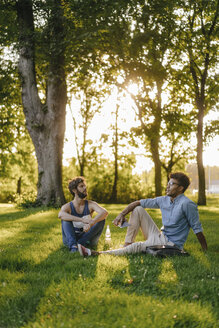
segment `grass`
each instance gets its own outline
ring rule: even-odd
[[[57,218],[57,210],[41,208],[35,209],[20,210],[5,204],[0,204],[0,220],[1,224],[0,245],[0,328],[13,327],[45,327],[112,328],[169,328],[174,327],[199,328],[218,327],[219,311],[218,301],[219,297],[218,280],[219,266],[218,225],[219,209],[216,198],[211,198],[208,207],[200,207],[200,216],[208,243],[209,249],[205,255],[201,250],[199,244],[194,234],[190,232],[185,248],[190,253],[190,257],[178,257],[162,259],[141,254],[122,257],[116,257],[108,255],[84,259],[77,254],[69,253],[67,249],[62,246],[60,226],[60,222]],[[112,241],[110,245],[105,244],[104,233],[101,237],[98,249],[104,249],[117,247],[124,242],[125,229],[120,229],[112,226],[112,220],[124,207],[124,205],[105,205],[110,214],[106,220],[111,229]],[[149,211],[156,222],[160,226],[160,213],[157,209]],[[142,237],[140,233],[137,238],[141,241]]]

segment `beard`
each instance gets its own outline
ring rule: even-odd
[[[79,198],[83,199],[87,197],[87,192],[85,193],[83,193],[77,190],[77,194]]]

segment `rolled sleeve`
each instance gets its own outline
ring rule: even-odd
[[[152,198],[145,199],[141,199],[140,201],[140,205],[144,208],[160,208],[159,202],[159,198],[160,197],[156,198],[150,199]]]
[[[201,223],[199,219],[199,215],[197,206],[194,202],[190,201],[184,209],[188,222],[194,233],[196,234],[203,231]]]

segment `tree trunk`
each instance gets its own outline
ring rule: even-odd
[[[117,190],[118,174],[118,157],[116,153],[115,156],[114,171],[114,180],[113,187],[112,191],[111,200],[112,201],[116,203],[117,201]]]
[[[162,194],[162,187],[161,180],[162,182],[161,171],[161,164],[159,156],[159,138],[154,137],[154,138],[150,140],[150,145],[152,157],[154,163],[155,173],[155,196],[161,196]]]
[[[34,31],[34,25],[32,5],[32,1],[28,0],[19,0],[17,4],[17,10],[20,33],[20,46],[19,69],[22,85],[22,99],[27,128],[32,139],[35,149],[38,165],[38,187],[37,202],[40,204],[50,205],[48,204],[60,205],[64,203],[65,199],[62,187],[62,156],[65,126],[66,90],[63,51],[59,51],[63,44],[63,27],[61,7],[59,1],[55,1],[51,10],[51,20],[50,25],[51,31],[51,40],[50,63],[47,84],[47,94],[46,103],[42,104],[38,94],[36,79],[35,66]]]
[[[18,181],[17,182],[17,194],[19,194],[20,196],[21,192],[21,187],[22,181],[22,177],[19,177]]]
[[[202,104],[198,104],[198,117],[197,136],[197,157],[198,177],[198,186],[199,184],[198,193],[198,205],[206,205],[205,180],[205,171],[203,163],[203,123],[204,111],[204,107]]]
[[[166,174],[167,184],[169,180],[169,176],[171,172],[171,170],[169,166],[162,165],[162,162],[161,165],[164,169]]]
[[[117,103],[116,112],[116,116],[115,129],[115,133],[114,150],[114,180],[112,192],[111,199],[111,201],[116,202],[117,202],[117,191],[118,173],[118,105]]]
[[[152,132],[151,136],[150,143],[151,152],[155,168],[155,196],[161,196],[162,194],[162,183],[161,168],[161,164],[159,152],[160,132],[161,120],[162,108],[161,104],[162,84],[160,81],[156,81],[157,91],[157,104],[154,109],[154,115],[155,119],[152,128]]]
[[[190,58],[190,70],[192,74],[194,84],[195,96],[196,106],[198,110],[197,119],[198,119],[197,130],[197,156],[198,178],[199,182],[198,187],[198,205],[206,205],[205,180],[205,172],[203,162],[203,121],[205,109],[205,85],[207,73],[209,58],[208,54],[206,57],[204,74],[201,75],[201,87],[199,91],[198,79],[195,68],[194,63],[192,52],[189,52]]]
[[[188,53],[190,61],[190,69],[192,76],[194,85],[196,106],[198,110],[197,141],[197,161],[199,185],[198,194],[198,205],[206,205],[206,197],[205,188],[206,184],[205,179],[205,172],[203,162],[203,120],[208,105],[208,101],[206,102],[205,92],[208,83],[208,88],[213,90],[212,83],[207,82],[208,71],[209,69],[209,64],[214,62],[216,59],[216,52],[214,48],[215,39],[211,36],[214,35],[218,16],[219,2],[218,0],[215,4],[215,10],[211,12],[211,16],[209,16],[207,20],[203,15],[205,7],[202,2],[194,2],[193,15],[188,17],[190,32],[188,36]],[[204,44],[202,43],[202,50],[201,49],[197,52],[192,50],[197,49],[196,38],[204,40]],[[197,35],[197,26],[195,26],[196,19],[198,16],[201,21],[201,29],[200,27],[201,34]],[[198,54],[202,52],[200,59]]]
[[[84,119],[85,118],[83,126],[83,140],[82,149],[82,153],[81,157],[79,161],[80,169],[80,175],[83,176],[84,176],[84,171],[86,163],[86,154],[85,150],[87,144],[87,140],[88,122],[88,116],[90,107],[91,106],[87,107],[87,102],[86,104],[86,108],[85,115]],[[78,148],[78,152],[79,154],[79,150]]]

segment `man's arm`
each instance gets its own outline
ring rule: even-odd
[[[201,232],[200,232],[196,234],[197,238],[200,243],[203,250],[204,251],[208,250],[207,249],[207,244],[204,234]]]
[[[202,226],[199,217],[198,208],[196,204],[192,201],[190,200],[186,205],[184,208],[184,213],[185,211],[186,216],[191,228],[193,229],[193,231],[196,235],[199,242],[200,243],[203,250],[204,251],[208,250],[207,249],[207,243],[204,235],[202,231]]]
[[[70,214],[71,212],[70,203],[68,203],[62,206],[60,211],[58,215],[58,218],[65,221],[70,221],[81,222],[85,224],[89,223],[90,219],[86,216],[87,217],[77,217]]]
[[[103,220],[107,217],[108,213],[106,210],[95,202],[93,201],[88,201],[88,204],[90,212],[96,212],[97,214],[93,219],[88,222],[87,223],[83,228],[85,232],[89,231],[92,226],[99,222]]]
[[[114,220],[114,222],[113,220],[114,225],[118,226],[118,225],[123,223],[126,220],[125,217],[127,214],[134,210],[135,207],[140,206],[140,200],[133,202],[128,205]]]
[[[107,217],[108,213],[106,209],[102,207],[98,204],[96,202],[88,200],[88,204],[90,212],[95,212],[98,214],[88,223],[92,226],[96,224],[98,222],[103,220]]]

